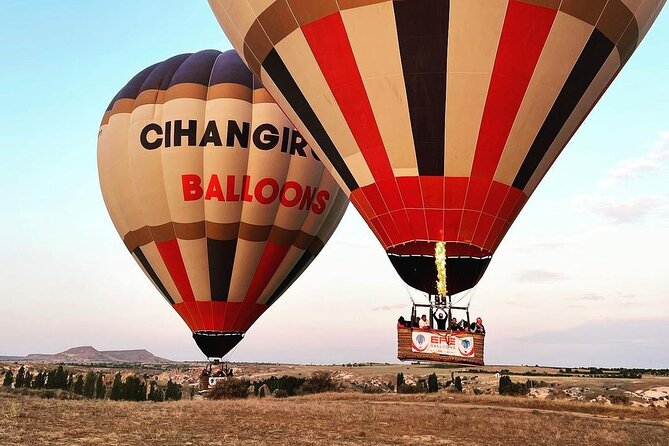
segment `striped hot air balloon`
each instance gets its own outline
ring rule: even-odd
[[[98,138],[98,161],[100,184],[107,209],[120,236],[136,261],[193,332],[197,344],[208,357],[222,357],[237,344],[256,319],[296,280],[322,248],[340,221],[349,200],[269,94],[233,51],[222,52],[210,50],[176,56],[141,71],[115,96],[103,117]]]
[[[506,232],[563,148],[637,47],[663,6],[663,0],[208,0],[230,41],[328,166],[381,243],[400,276],[413,287],[436,295],[435,245],[445,243],[447,295],[470,289],[479,281]]]

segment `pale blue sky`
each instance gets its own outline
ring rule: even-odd
[[[58,351],[75,345],[90,344],[102,349],[146,347],[159,355],[177,359],[201,358],[186,326],[158,294],[128,254],[114,230],[102,202],[97,180],[96,141],[99,121],[112,96],[140,69],[176,54],[209,48],[230,49],[205,1],[1,1],[0,56],[0,124],[0,187],[2,191],[0,230],[0,355]],[[545,179],[502,244],[486,276],[474,294],[473,310],[485,317],[488,330],[488,363],[627,365],[669,367],[666,338],[669,331],[669,276],[664,258],[669,246],[669,133],[669,98],[669,14],[665,9],[640,48]],[[408,305],[407,292],[364,223],[351,209],[322,255],[286,295],[261,318],[231,357],[240,360],[321,362],[394,361],[394,320]],[[302,321],[300,329],[287,332],[283,321],[292,316]],[[643,328],[625,336],[618,331],[631,326]],[[617,333],[616,337],[589,335],[593,326],[598,333]],[[621,344],[630,355],[618,353]]]

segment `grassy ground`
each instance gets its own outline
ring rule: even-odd
[[[389,445],[418,444],[517,445],[623,445],[666,446],[669,442],[669,410],[596,405],[579,402],[534,400],[493,396],[456,396],[443,392],[436,395],[368,395],[356,393],[328,394],[282,399],[252,399],[240,401],[210,401],[198,400],[156,404],[103,401],[66,401],[0,393],[0,445],[97,445],[265,445]]]

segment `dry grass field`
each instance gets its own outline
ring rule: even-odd
[[[283,375],[308,377],[316,370],[329,370],[342,392],[285,398],[251,398],[244,400],[205,400],[201,398],[166,403],[75,400],[44,399],[38,390],[28,396],[17,390],[0,389],[0,446],[21,445],[365,445],[455,444],[471,446],[482,445],[618,445],[669,446],[669,408],[665,407],[669,397],[649,398],[643,393],[651,389],[669,389],[669,377],[646,375],[638,379],[560,375],[556,369],[529,367],[490,366],[483,368],[448,368],[424,364],[348,365],[317,366],[269,364],[238,364],[234,366],[236,376],[254,380]],[[119,370],[125,374],[138,374],[163,383],[169,378],[187,387],[197,382],[202,365],[196,363],[121,369],[71,365],[66,367],[81,374],[92,368],[106,374],[109,379]],[[415,380],[436,372],[442,385],[455,374],[463,379],[463,393],[442,388],[437,394],[398,395],[387,390],[399,371],[409,380]],[[495,372],[507,369],[516,383],[528,380],[527,373],[546,373],[544,377],[530,377],[543,382],[543,397],[505,397],[497,395],[499,377]],[[610,404],[615,395],[629,395],[629,404]],[[372,394],[361,391],[371,386],[384,393]],[[0,364],[5,369],[18,369],[18,363]],[[53,365],[32,364],[33,372]],[[581,389],[575,395],[571,389]]]
[[[604,406],[581,402],[537,400],[491,396],[451,395],[445,392],[434,395],[369,395],[357,393],[334,393],[279,399],[274,398],[212,401],[200,399],[167,403],[134,403],[126,402],[44,399],[0,392],[0,445],[233,445],[373,445],[438,444],[497,445],[628,445],[669,446],[669,410],[623,406]]]

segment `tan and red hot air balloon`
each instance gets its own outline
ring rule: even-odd
[[[210,6],[232,44],[328,166],[381,243],[397,271],[407,284],[431,294],[454,294],[471,288],[479,281],[506,232],[563,148],[637,47],[666,1],[660,0],[209,0]],[[446,290],[437,291],[435,255],[445,255]]]
[[[235,346],[260,315],[300,276],[330,237],[346,209],[349,200],[265,89],[234,52],[207,51],[179,55],[152,66],[135,76],[114,98],[102,120],[98,140],[98,162],[100,183],[106,207],[123,241],[145,273],[191,329],[198,345],[207,357],[222,357]]]

